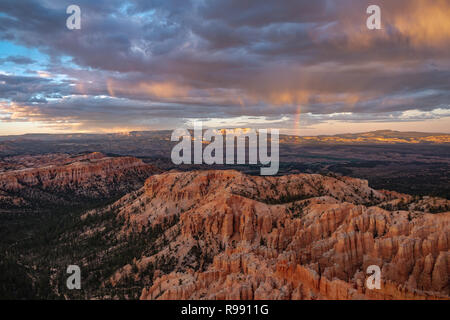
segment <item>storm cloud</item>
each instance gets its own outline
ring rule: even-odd
[[[0,109],[3,121],[40,121],[55,126],[90,129],[127,128],[160,128],[162,122],[168,127],[179,125],[191,119],[231,119],[241,117],[259,117],[280,125],[280,119],[289,127],[301,113],[306,125],[331,119],[354,121],[411,121],[411,114],[417,120],[448,116],[450,87],[450,2],[443,0],[428,1],[424,0],[371,1],[361,0],[284,0],[250,1],[230,0],[64,1],[2,0],[0,4],[0,41],[37,50],[48,58],[43,62],[11,52],[0,58],[0,71],[7,62],[23,68],[21,73],[4,71],[0,73]],[[382,12],[382,30],[366,29],[366,8],[371,4],[380,5]],[[81,30],[67,30],[66,25],[66,7],[75,3],[81,7]],[[45,67],[37,69],[29,68],[36,61]]]

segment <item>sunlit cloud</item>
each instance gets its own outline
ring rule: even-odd
[[[414,0],[409,2],[406,8],[406,12],[394,14],[392,18],[394,25],[400,33],[408,38],[413,46],[435,46],[437,47],[448,46],[450,42],[450,2],[446,0],[437,0],[433,1],[421,0]],[[387,16],[390,17],[390,11],[387,11]]]
[[[50,78],[52,77],[51,73],[45,71],[39,70],[38,69],[37,74],[40,76],[38,77],[46,78]]]

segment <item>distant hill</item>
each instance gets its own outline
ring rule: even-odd
[[[404,143],[415,144],[419,143],[432,144],[445,144],[450,143],[450,134],[440,133],[407,132],[404,132],[389,130],[380,130],[376,131],[359,133],[353,133],[333,135],[305,136],[283,136],[282,142],[312,143],[328,143],[351,144],[355,143],[360,144],[372,143],[379,144],[391,144]]]
[[[168,155],[175,142],[170,142],[171,131],[166,130],[162,131],[137,131],[125,133],[93,134],[78,133],[74,134],[29,134],[13,136],[0,136],[0,157],[5,156],[27,154],[58,153],[75,153],[91,151],[100,151],[104,153],[139,156],[157,155],[163,157]],[[294,144],[303,145],[325,145],[329,144],[350,145],[385,144],[385,145],[402,144],[450,145],[450,134],[440,133],[405,132],[385,130],[371,132],[330,135],[308,136],[280,135],[280,144],[290,145]]]
[[[343,142],[358,143],[363,142],[386,143],[450,143],[450,134],[442,133],[406,132],[388,130],[377,130],[377,131],[331,135],[304,136],[288,135],[282,135],[285,139],[303,142],[323,142],[328,143]],[[51,141],[59,141],[100,140],[124,140],[144,138],[170,138],[171,130],[161,130],[159,131],[135,131],[123,133],[109,133],[101,134],[79,133],[57,134],[34,134],[14,135],[0,136],[0,141],[14,141],[18,142],[30,140]]]

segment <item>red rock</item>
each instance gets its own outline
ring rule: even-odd
[[[120,203],[120,216],[125,218],[124,232],[135,232],[141,224],[160,225],[168,230],[163,234],[169,245],[163,245],[154,256],[141,258],[149,263],[167,255],[176,260],[177,272],[159,275],[141,294],[141,299],[428,299],[437,298],[449,299],[448,275],[449,271],[448,244],[450,212],[431,214],[419,211],[391,211],[380,208],[383,203],[408,196],[386,191],[379,192],[370,188],[366,181],[344,177],[338,179],[324,176],[303,174],[278,177],[255,177],[232,171],[197,171],[184,173],[173,172],[149,177],[141,197],[135,200],[124,198]],[[371,264],[377,264],[382,272],[382,289],[370,290],[365,287],[366,269]],[[198,248],[198,256],[192,262],[193,269],[183,269],[185,259],[191,259],[192,247]],[[132,211],[136,201],[146,202],[145,208],[137,212]],[[170,216],[180,218],[174,226],[167,227]]]

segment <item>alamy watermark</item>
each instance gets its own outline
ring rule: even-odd
[[[66,19],[66,27],[70,30],[77,30],[81,29],[81,10],[79,6],[77,5],[72,5],[74,4],[67,6],[66,13],[71,15]]]
[[[267,166],[260,168],[260,175],[274,175],[278,173],[279,167],[279,130],[275,129],[270,129],[270,137],[267,129],[223,129],[219,130],[215,129],[209,129],[203,130],[202,122],[194,122],[193,137],[188,129],[181,128],[174,130],[171,136],[171,141],[180,141],[173,148],[171,154],[171,159],[174,164],[224,164],[224,148],[225,150],[225,164],[246,164],[248,158],[248,164],[259,164]],[[270,156],[268,153],[268,141],[270,141]],[[246,151],[246,146],[248,146],[248,154]]]
[[[366,273],[371,275],[366,279],[366,287],[371,290],[376,289],[381,289],[381,270],[379,266],[375,265],[371,265],[367,267]]]
[[[77,289],[77,290],[81,289],[81,270],[79,266],[77,265],[69,265],[67,268],[66,272],[71,275],[68,277],[66,281],[66,285],[69,290]]]
[[[381,28],[381,8],[377,5],[371,5],[367,8],[366,13],[371,15],[367,18],[366,25],[369,30],[380,30]]]

